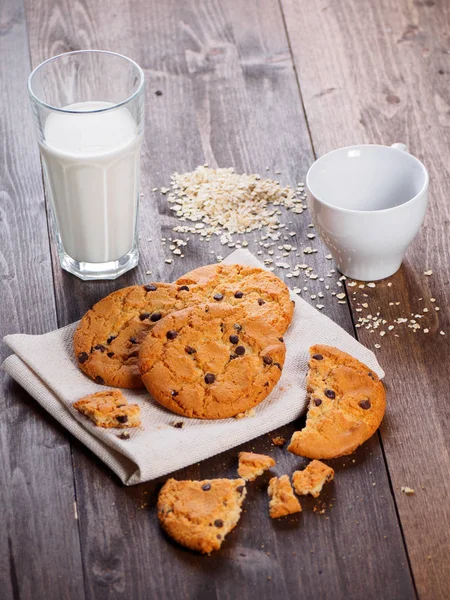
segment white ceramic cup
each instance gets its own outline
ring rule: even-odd
[[[406,250],[420,229],[427,208],[429,178],[427,170],[417,158],[409,154],[404,144],[394,144],[390,147],[381,145],[358,145],[337,149],[321,157],[310,168],[306,176],[307,200],[315,227],[330,250],[338,268],[345,276],[365,281],[379,280],[390,276],[399,269]]]

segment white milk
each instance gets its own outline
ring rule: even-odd
[[[139,173],[141,137],[137,133],[136,121],[125,107],[115,110],[79,116],[65,113],[51,113],[47,119],[44,128],[45,144],[40,145],[47,185],[52,197],[55,215],[64,250],[72,258],[80,262],[98,263],[114,261],[128,253],[133,246],[139,190]],[[70,105],[64,108],[82,111],[88,111],[113,105],[106,102],[83,102]]]

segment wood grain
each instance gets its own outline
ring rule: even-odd
[[[184,259],[175,259],[162,240],[182,236],[171,231],[175,223],[164,198],[150,190],[169,183],[171,172],[191,169],[207,160],[211,165],[234,166],[239,170],[275,173],[279,168],[284,182],[293,184],[302,177],[313,158],[278,4],[274,2],[159,2],[113,1],[108,4],[108,19],[103,2],[77,3],[61,2],[56,10],[50,2],[39,0],[27,4],[32,61],[34,65],[57,51],[88,47],[99,47],[125,53],[143,65],[147,76],[147,125],[143,161],[143,193],[141,225],[141,261],[138,269],[115,282],[87,284],[61,272],[54,256],[57,308],[61,325],[80,317],[87,308],[106,293],[124,285],[152,278],[170,280],[192,267],[214,261],[216,255],[230,251],[216,242],[208,244],[190,236]],[[312,513],[312,503],[305,502],[305,513],[298,520],[269,523],[264,483],[258,483],[252,491],[242,523],[218,555],[201,558],[178,547],[161,535],[153,509],[161,480],[124,490],[97,459],[75,441],[74,458],[87,595],[91,598],[145,597],[172,598],[215,598],[285,597],[325,598],[331,589],[345,598],[414,597],[414,591],[379,443],[376,436],[351,459],[336,461],[340,476],[326,498],[334,507],[323,516]],[[237,449],[175,474],[180,478],[234,475]],[[271,446],[268,435],[244,446],[276,454],[280,473],[292,471],[301,461]],[[329,315],[351,332],[349,310],[329,295],[323,302]],[[301,246],[307,246],[308,214],[291,220]],[[323,246],[313,243],[320,250],[307,261],[318,273],[330,269]],[[320,290],[320,282],[300,280],[310,293]],[[259,250],[256,236],[249,236],[251,251]],[[338,291],[336,274],[326,280]],[[289,425],[283,431],[290,436],[295,426]],[[302,258],[285,259],[302,263]],[[174,258],[170,265],[163,260]]]
[[[37,598],[59,599],[82,598],[84,594],[78,528],[74,513],[74,484],[69,441],[65,433],[23,390],[1,370],[0,422],[0,501],[2,520],[0,528],[0,595],[2,599]],[[0,162],[0,337],[12,332],[41,333],[56,328],[56,315],[39,157],[26,90],[26,79],[30,70],[24,13],[22,1],[6,0],[0,7],[0,136],[2,148]],[[0,347],[0,364],[10,352],[2,341]]]
[[[349,288],[355,322],[362,315],[379,313],[390,324],[400,317],[416,318],[422,328],[416,333],[405,324],[394,324],[395,329],[383,337],[361,327],[357,336],[366,345],[380,344],[379,359],[387,368],[389,406],[382,432],[382,440],[418,592],[422,598],[447,598],[450,585],[446,549],[450,546],[448,500],[450,494],[448,440],[448,404],[450,317],[447,299],[450,291],[449,202],[450,128],[448,94],[450,67],[448,28],[450,9],[448,2],[383,0],[377,3],[353,0],[337,4],[321,1],[281,0],[315,150],[320,155],[336,147],[363,142],[388,144],[399,141],[407,144],[411,152],[424,162],[430,173],[430,205],[422,230],[408,251],[401,270],[388,281],[383,281],[374,289]],[[415,489],[415,496],[405,496],[401,491],[402,485]],[[434,270],[431,278],[423,275],[428,269]],[[368,303],[368,308],[361,311],[362,302]]]

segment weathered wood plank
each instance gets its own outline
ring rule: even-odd
[[[141,262],[139,268],[118,281],[86,285],[63,273],[55,262],[57,308],[61,324],[79,318],[91,303],[117,287],[151,278],[170,280],[192,267],[214,261],[216,255],[228,252],[218,241],[208,244],[191,235],[182,260],[174,258],[160,240],[184,236],[171,232],[175,222],[163,197],[151,192],[154,187],[168,185],[172,171],[188,170],[207,160],[211,165],[234,166],[239,170],[272,174],[281,169],[283,181],[292,184],[302,177],[313,159],[278,2],[137,2],[113,0],[108,6],[108,20],[102,2],[68,4],[56,11],[48,1],[28,2],[32,61],[36,63],[56,52],[85,47],[109,48],[135,58],[147,72],[147,126],[143,160],[143,200],[141,223]],[[266,492],[261,482],[252,490],[242,522],[220,553],[210,557],[199,557],[172,544],[159,532],[154,507],[161,480],[124,490],[98,460],[76,442],[74,454],[87,595],[92,598],[117,597],[201,598],[270,597],[326,597],[331,589],[346,598],[413,597],[414,591],[378,439],[374,438],[351,460],[336,461],[339,479],[326,498],[335,506],[323,517],[311,512],[312,504],[306,501],[304,514],[297,520],[275,523],[268,520]],[[235,475],[236,450],[176,473],[179,478]],[[269,449],[279,458],[279,472],[292,472],[300,460],[270,446],[267,436],[245,446],[261,451]],[[329,314],[349,331],[352,327],[348,309],[329,296],[323,301]],[[306,246],[309,218],[305,215],[291,219],[301,246]],[[320,252],[307,258],[318,274],[329,270],[324,248],[314,243]],[[308,294],[321,289],[319,281],[302,281],[298,284],[308,286]],[[257,251],[256,236],[250,236],[249,249]],[[326,280],[337,291],[336,274]],[[289,435],[295,429],[292,424],[283,430]],[[285,260],[302,263],[303,258],[291,258]],[[163,260],[170,257],[175,261],[170,265]]]
[[[5,598],[39,598],[58,599],[83,598],[84,594],[78,527],[74,515],[74,484],[69,441],[65,433],[23,390],[1,370],[0,423],[0,500],[2,519],[0,530],[0,597]],[[39,333],[53,329],[57,325],[40,165],[26,90],[26,80],[30,67],[23,5],[21,1],[7,0],[0,7],[0,138],[1,142],[0,165],[0,338],[11,332]],[[0,364],[10,352],[2,342],[0,348]]]
[[[430,205],[423,228],[408,252],[401,270],[388,282],[384,281],[374,289],[349,288],[355,321],[362,315],[379,314],[396,328],[382,337],[361,326],[358,337],[369,347],[380,344],[378,352],[382,364],[386,366],[389,389],[389,406],[382,432],[382,439],[417,588],[421,598],[447,598],[450,585],[446,553],[450,543],[448,505],[450,490],[449,474],[447,389],[450,377],[449,360],[450,313],[447,300],[450,291],[449,206],[450,183],[448,176],[450,137],[448,94],[450,63],[448,36],[449,4],[443,1],[415,2],[384,0],[374,3],[368,0],[337,3],[282,0],[287,26],[314,146],[318,156],[336,147],[356,143],[406,143],[412,153],[424,162],[431,174]],[[412,319],[418,313],[421,330],[416,333],[405,324],[393,324],[398,317]],[[408,497],[401,493],[402,485],[415,489],[415,495]],[[423,276],[427,269],[433,269],[432,277]],[[368,308],[360,312],[362,302],[368,302]]]

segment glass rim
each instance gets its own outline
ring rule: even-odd
[[[59,54],[49,58],[41,63],[33,69],[28,78],[27,83],[28,92],[32,100],[41,106],[50,110],[67,114],[92,114],[106,112],[116,109],[127,104],[139,95],[143,88],[145,81],[145,77],[143,69],[132,59],[124,55],[106,50],[88,49],[83,49]],[[122,101],[114,104],[111,106],[84,111],[67,109],[54,106],[43,101],[35,94],[32,88],[32,80],[35,74],[43,67],[49,63],[54,61],[62,57],[66,57],[78,54],[85,54],[87,53],[106,54],[122,58],[136,67],[140,77],[140,81],[136,90],[128,97]]]

